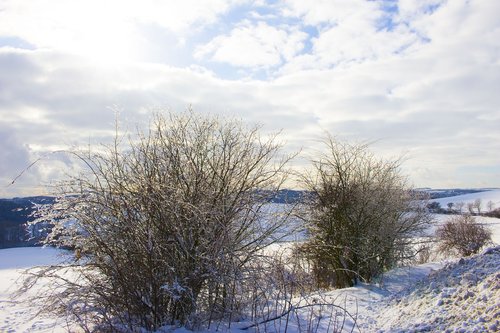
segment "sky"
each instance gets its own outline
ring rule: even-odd
[[[183,111],[190,106],[197,112],[238,118],[249,124],[261,123],[265,132],[282,131],[281,137],[289,151],[303,149],[298,164],[306,167],[308,159],[321,149],[319,141],[327,132],[340,139],[352,142],[371,142],[372,151],[382,158],[405,157],[403,170],[414,186],[440,188],[463,187],[500,187],[500,0],[282,0],[140,0],[0,0],[0,198],[45,193],[47,185],[71,173],[76,162],[70,157],[56,151],[109,142],[114,133],[116,119],[130,127],[146,125],[153,110]]]

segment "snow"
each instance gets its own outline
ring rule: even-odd
[[[488,202],[491,201],[494,205],[494,209],[500,208],[500,189],[492,189],[479,192],[471,193],[457,196],[440,198],[431,200],[440,203],[441,207],[446,209],[449,202],[456,204],[462,202],[464,203],[463,212],[467,212],[467,203],[474,203],[475,199],[480,199],[481,203],[481,212],[488,212]],[[486,225],[492,232],[492,241],[496,244],[500,244],[500,219],[481,216],[475,216],[476,222]],[[429,229],[429,233],[433,234],[436,228],[448,219],[454,215],[444,215],[438,214],[435,215],[436,223],[433,228]]]
[[[298,301],[299,305],[315,299],[345,308],[354,318],[344,317],[343,331],[392,333],[399,332],[500,332],[500,245],[500,219],[481,217],[476,217],[477,221],[486,225],[493,231],[493,245],[481,254],[466,258],[452,258],[410,267],[394,269],[370,284],[361,283],[351,288],[318,292]],[[43,333],[68,331],[63,318],[40,317],[33,306],[24,302],[24,298],[12,298],[24,269],[39,265],[45,265],[57,263],[63,260],[64,251],[47,248],[15,248],[0,250],[0,332],[34,332]],[[441,202],[444,207],[449,202],[471,202],[480,197],[484,205],[491,199],[500,208],[500,189],[435,200]],[[287,332],[293,333],[308,330],[307,322],[313,308],[306,308],[296,311],[294,318],[288,323]],[[335,315],[336,307],[322,307],[324,320],[316,322],[313,330],[319,333],[328,331],[328,316]],[[276,321],[261,327],[247,330],[247,332],[284,331],[284,321]],[[282,242],[274,245],[264,252],[269,253],[276,252],[283,253],[289,251],[291,242]],[[238,329],[249,323],[237,323],[230,328],[220,326],[219,330],[229,332],[244,332]],[[158,332],[171,332],[184,333],[189,332],[184,328],[166,327]],[[445,221],[451,215],[436,215],[437,225]],[[29,296],[36,296],[35,288]]]
[[[496,244],[500,244],[500,219],[496,218],[487,217],[481,216],[474,216],[476,222],[482,224],[488,228],[492,233],[492,241]],[[433,227],[430,228],[429,231],[432,234],[438,226],[442,224],[447,220],[455,215],[448,215],[436,214],[434,217],[436,222]]]
[[[376,327],[382,332],[498,332],[500,328],[500,274],[498,270],[500,266],[500,247],[495,247],[483,252],[483,254],[468,258],[463,258],[447,265],[441,270],[435,271],[411,288],[391,296],[387,306],[379,312]]]
[[[57,262],[63,259],[63,254],[66,252],[48,247],[28,247],[24,248],[9,248],[0,250],[1,255],[0,258],[0,269],[3,273],[7,270],[15,270],[37,266],[52,264]]]
[[[376,284],[361,284],[355,287],[324,292],[317,295],[324,302],[329,302],[346,308],[356,321],[354,332],[497,332],[499,327],[500,311],[500,246],[488,250],[477,256],[446,262],[428,263],[418,266],[395,269],[383,276]],[[36,316],[36,310],[19,300],[11,298],[23,268],[60,262],[62,251],[46,248],[17,248],[13,249],[0,250],[0,332],[66,332],[66,327],[62,318],[40,318]],[[294,319],[289,323],[288,332],[304,331],[309,311],[299,312],[300,322]],[[268,331],[282,331],[284,326],[273,323],[266,326]],[[343,331],[350,332],[355,322],[347,317]],[[318,325],[318,332],[325,332],[329,321],[325,320]],[[166,327],[163,331],[188,332],[184,328],[176,329]],[[238,327],[245,326],[240,324],[224,331],[239,332]],[[309,297],[317,297],[313,294]]]
[[[467,209],[467,203],[473,203],[477,199],[481,199],[481,207],[482,211],[488,211],[487,204],[489,201],[493,202],[495,208],[500,208],[500,189],[494,189],[490,190],[487,190],[480,192],[471,193],[457,196],[447,197],[431,200],[439,203],[442,208],[446,208],[448,203],[456,204],[461,202],[465,203],[464,210],[465,212]]]
[[[26,298],[36,296],[36,288],[32,289],[29,294],[19,298],[14,297],[14,293],[20,285],[20,279],[24,270],[36,266],[40,266],[58,263],[63,260],[64,251],[48,248],[30,247],[28,248],[18,248],[4,249],[0,250],[0,332],[10,333],[19,332],[38,332],[42,333],[49,332],[67,332],[66,326],[64,322],[64,318],[45,318],[37,315],[37,309],[26,302]]]

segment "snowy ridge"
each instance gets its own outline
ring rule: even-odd
[[[478,256],[461,259],[454,263],[446,265],[443,269],[433,272],[426,278],[417,283],[414,287],[405,290],[391,297],[386,308],[380,311],[377,325],[381,332],[498,332],[500,328],[500,271],[500,246],[488,249]]]

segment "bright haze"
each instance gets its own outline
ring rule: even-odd
[[[34,1],[0,0],[0,197],[9,197],[45,193],[43,186],[71,172],[74,161],[70,156],[52,152],[72,147],[111,141],[116,117],[134,131],[135,124],[146,125],[152,110],[160,108],[181,111],[191,105],[195,111],[239,118],[248,123],[262,123],[264,133],[283,129],[282,136],[289,150],[301,149],[306,157],[317,148],[319,139],[326,131],[341,139],[358,142],[373,142],[372,150],[382,157],[405,156],[404,171],[416,187],[500,187],[500,0],[393,0],[389,1],[339,0],[232,1],[216,0],[137,0],[40,0]],[[39,157],[43,158],[9,186],[14,178]]]

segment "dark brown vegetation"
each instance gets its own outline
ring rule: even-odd
[[[467,256],[478,253],[480,249],[491,241],[491,232],[483,225],[476,222],[474,217],[469,214],[453,216],[449,219],[441,226],[436,231],[436,235],[439,241],[439,247],[440,251],[447,253],[455,251],[460,255]]]
[[[240,317],[250,318],[253,327],[268,324],[275,320],[286,330],[290,316],[298,311],[311,311],[309,326],[314,320],[317,306],[328,312],[332,331],[341,330],[346,317],[355,318],[335,305],[309,297],[309,293],[319,287],[348,287],[360,280],[369,281],[386,270],[415,258],[420,247],[416,237],[432,220],[419,193],[411,190],[400,172],[400,160],[377,159],[365,145],[349,145],[328,137],[325,141],[327,151],[312,162],[314,173],[300,176],[310,196],[301,205],[301,215],[309,232],[307,241],[292,254],[278,258],[265,255],[262,250],[292,230],[286,222],[299,211],[292,204],[270,218],[268,208],[290,173],[286,166],[291,157],[283,154],[276,135],[266,137],[260,136],[258,127],[247,127],[238,122],[200,116],[190,112],[180,114],[156,115],[148,131],[134,137],[116,136],[113,144],[86,151],[69,152],[80,160],[85,171],[61,183],[57,203],[42,207],[34,224],[49,223],[54,226],[45,243],[75,250],[69,264],[33,269],[25,281],[25,291],[40,279],[50,278],[52,287],[39,294],[46,311],[62,315],[88,332],[125,331],[154,331],[166,325],[184,325],[190,328],[209,328],[215,323],[230,323]]]
[[[42,221],[53,220],[56,224],[48,243],[74,248],[78,278],[71,282],[61,275],[58,267],[31,277],[50,276],[58,278],[64,287],[55,296],[47,294],[48,309],[68,315],[86,330],[132,330],[138,326],[151,331],[167,324],[179,324],[195,327],[212,319],[230,316],[238,306],[236,294],[260,250],[276,240],[270,237],[283,228],[287,218],[286,213],[262,223],[263,208],[280,188],[288,174],[285,166],[290,158],[280,154],[281,147],[274,136],[262,138],[257,127],[248,128],[236,121],[223,121],[214,117],[204,117],[189,112],[182,114],[156,115],[148,132],[139,134],[137,139],[117,137],[113,145],[89,152],[73,152],[86,166],[86,172],[63,183],[57,203],[40,212]]]
[[[324,142],[327,149],[318,159],[313,161],[314,174],[304,177],[304,184],[313,193],[309,206],[309,213],[306,218],[309,227],[310,239],[302,248],[302,253],[310,260],[319,286],[325,287],[329,286],[342,287],[352,286],[357,280],[369,281],[383,271],[415,256],[418,248],[415,237],[430,224],[431,218],[421,197],[415,192],[411,191],[399,169],[401,160],[385,160],[377,158],[369,151],[367,145],[351,145],[328,137]]]

